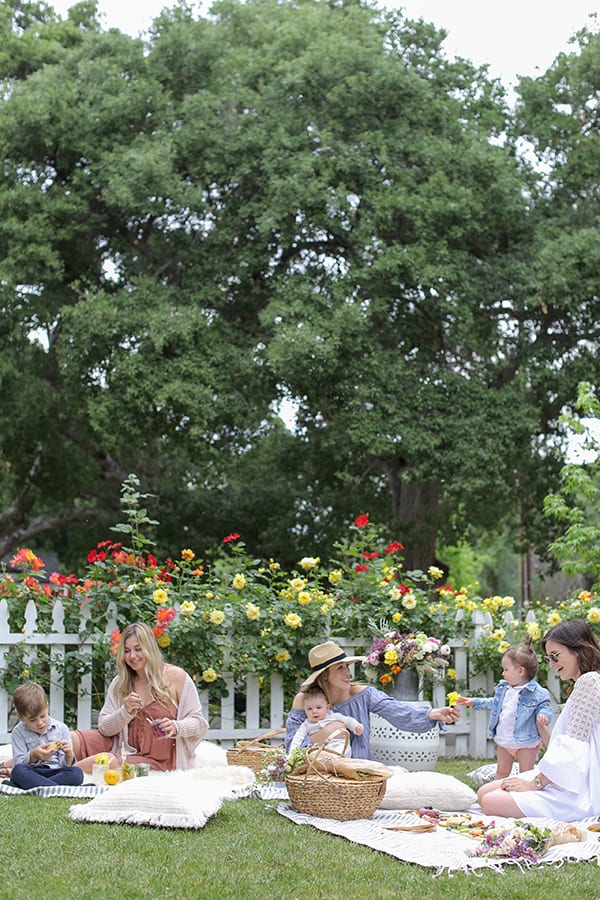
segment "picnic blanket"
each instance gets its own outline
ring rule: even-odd
[[[469,855],[479,842],[467,835],[439,827],[429,833],[414,833],[391,830],[400,827],[411,827],[422,823],[422,819],[412,812],[377,810],[372,819],[353,820],[345,822],[315,817],[297,812],[291,805],[280,803],[277,807],[277,812],[297,825],[309,825],[321,831],[340,836],[352,842],[366,846],[406,862],[433,869],[436,875],[458,871],[471,872],[488,868],[500,871],[507,865],[517,865],[525,868],[532,864],[520,859],[478,857]],[[552,847],[535,864],[559,864],[595,859],[600,866],[600,846],[597,833],[587,832],[587,826],[597,820],[589,819],[576,824],[584,834],[585,839],[577,843],[573,842]],[[479,815],[486,824],[493,821],[498,825],[514,826],[515,820]],[[558,824],[549,819],[525,819],[521,821],[530,821],[539,827],[552,827]],[[473,810],[480,814],[479,806]]]
[[[26,790],[17,787],[6,781],[0,783],[0,794],[19,796],[64,797],[75,798],[92,798],[109,789],[107,787],[89,783],[74,786],[64,785],[52,785],[36,787]]]

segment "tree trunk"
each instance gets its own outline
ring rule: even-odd
[[[405,548],[404,557],[406,570],[419,569],[425,570],[436,561],[436,548],[438,528],[442,511],[440,500],[441,492],[439,481],[418,482],[407,481],[402,475],[407,471],[401,459],[394,458],[381,461],[382,468],[387,477],[394,521],[398,529],[399,537]]]

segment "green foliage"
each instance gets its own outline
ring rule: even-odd
[[[585,153],[570,132],[587,101],[596,41],[581,41],[581,56],[560,60],[560,78],[542,90],[541,108],[553,116],[565,80],[574,95],[568,137],[553,156],[558,202],[546,203],[555,186],[537,183],[518,161],[506,134],[509,118],[501,87],[468,61],[445,57],[442,31],[369,4],[255,0],[216,4],[209,16],[196,15],[186,3],[161,13],[145,42],[99,28],[93,3],[79,3],[62,22],[43,4],[5,3],[2,10],[0,133],[4,164],[0,185],[0,391],[1,504],[0,548],[5,554],[21,544],[57,549],[71,566],[118,518],[118,487],[129,471],[139,472],[141,490],[156,496],[161,518],[154,538],[162,556],[183,539],[188,546],[212,546],[239,521],[249,522],[246,544],[254,557],[275,553],[288,570],[307,543],[325,559],[357,508],[367,509],[403,539],[408,570],[424,570],[434,558],[438,534],[452,544],[472,528],[486,530],[514,520],[519,501],[526,540],[547,543],[540,526],[541,498],[556,481],[560,460],[558,415],[596,354],[594,309],[597,263],[590,172],[597,172],[593,129],[584,127]],[[298,404],[298,429],[286,434],[274,411],[284,395]],[[582,227],[560,230],[577,193]],[[549,133],[537,113],[521,130]],[[560,169],[563,149],[582,163]]]
[[[544,502],[544,509],[547,516],[559,523],[564,532],[550,544],[550,551],[567,574],[584,574],[592,580],[594,590],[600,585],[600,524],[597,511],[600,494],[599,474],[600,470],[600,445],[593,426],[597,424],[600,417],[600,404],[593,388],[588,382],[580,383],[575,413],[564,413],[562,420],[567,431],[581,440],[581,451],[585,459],[565,465],[561,471],[560,488],[558,492],[548,494]]]

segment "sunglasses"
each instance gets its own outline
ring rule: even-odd
[[[557,662],[560,655],[563,651],[558,651],[560,652],[550,652],[549,655],[544,656],[544,659],[546,663],[552,662],[556,663]]]

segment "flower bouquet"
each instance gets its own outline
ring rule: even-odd
[[[482,842],[469,855],[494,858],[509,858],[523,860],[535,864],[546,851],[552,837],[552,831],[548,828],[539,828],[531,823],[517,820],[514,827],[491,827],[487,832]]]
[[[287,753],[275,749],[266,753],[264,759],[264,767],[256,774],[258,783],[283,782],[286,775],[291,773],[300,765],[305,762],[306,752],[303,748],[297,748]]]
[[[451,649],[439,639],[420,632],[403,634],[394,630],[389,630],[385,623],[381,623],[373,638],[371,647],[363,664],[367,680],[386,688],[392,687],[396,676],[406,669],[415,670],[419,676],[440,675],[449,664]]]

